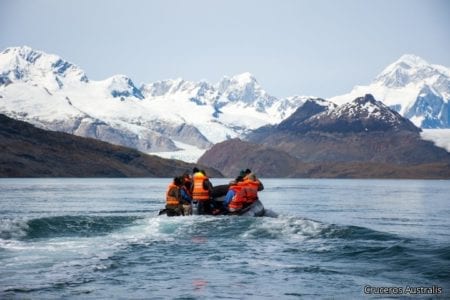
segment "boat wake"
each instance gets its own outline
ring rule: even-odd
[[[450,278],[450,271],[442,270],[438,271],[431,265],[423,265],[423,256],[433,257],[434,261],[443,265],[450,262],[449,247],[435,249],[426,244],[390,233],[359,226],[332,224],[301,217],[281,215],[277,217],[207,216],[172,217],[151,215],[131,216],[127,215],[113,216],[73,216],[38,217],[30,220],[2,220],[0,224],[0,257],[5,266],[18,258],[27,271],[22,270],[22,275],[35,278],[45,273],[44,281],[53,284],[43,286],[32,281],[26,284],[21,283],[20,278],[13,276],[0,294],[6,296],[21,293],[35,293],[42,289],[57,289],[54,284],[69,286],[91,284],[126,274],[138,274],[143,278],[153,278],[157,281],[174,275],[171,269],[174,263],[192,273],[191,260],[202,262],[203,271],[213,268],[222,268],[233,273],[247,269],[251,272],[262,273],[269,277],[272,271],[283,272],[295,279],[300,274],[318,274],[326,276],[340,274],[351,264],[353,275],[365,277],[367,262],[379,267],[381,273],[388,266],[394,272],[409,269],[408,273],[421,272],[433,280]]]
[[[33,239],[44,238],[67,237],[85,237],[101,235],[105,235],[122,227],[131,225],[135,221],[142,217],[132,216],[89,216],[81,215],[69,216],[59,216],[38,218],[29,220],[17,219],[5,219],[0,222],[0,238],[5,239]]]
[[[238,236],[242,238],[271,239],[312,239],[316,238],[327,239],[358,240],[382,240],[386,241],[399,239],[395,235],[378,231],[363,227],[329,224],[305,218],[289,216],[281,216],[270,210],[266,210],[263,218],[228,216],[194,216],[169,218],[165,216],[141,216],[119,215],[108,216],[74,215],[44,217],[27,220],[21,219],[4,219],[0,221],[0,240],[19,240],[23,241],[39,239],[70,238],[80,238],[123,234],[129,237],[140,236],[147,238],[173,237],[203,234],[209,236]]]

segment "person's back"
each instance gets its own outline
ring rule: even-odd
[[[228,205],[229,212],[232,213],[239,213],[244,207],[247,201],[246,190],[240,185],[235,185],[230,187],[230,189],[234,190],[235,194],[231,201]]]
[[[245,198],[245,206],[248,206],[258,200],[258,188],[259,184],[255,181],[252,181],[248,179],[238,183],[238,185],[242,187],[244,189],[246,197]]]
[[[231,184],[223,202],[224,207],[229,213],[236,214],[243,208],[246,202],[246,197],[247,199],[245,187],[243,183],[243,176],[238,176],[232,184]]]
[[[245,171],[240,171],[244,173],[244,180],[250,180],[254,182],[257,182],[258,184],[257,190],[260,191],[264,190],[264,187],[262,183],[250,169],[246,169]]]
[[[251,204],[257,200],[258,200],[258,191],[263,191],[264,187],[260,180],[258,179],[254,173],[249,173],[244,179],[244,183],[248,190],[248,199],[247,204]]]
[[[200,171],[193,174],[193,183],[192,196],[194,203],[197,202],[198,212],[200,214],[211,213],[210,192],[211,194],[212,186],[208,178],[204,172]]]
[[[180,188],[182,183],[179,177],[175,177],[172,183],[170,183],[167,189],[166,196],[166,203],[167,215],[170,216],[178,216],[182,214],[182,212],[183,214],[181,201],[182,201]]]

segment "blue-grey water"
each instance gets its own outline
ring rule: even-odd
[[[157,211],[164,206],[164,195],[169,179],[0,179],[0,298],[25,299],[73,298],[88,299],[129,299],[259,299],[334,298],[343,299],[367,297],[450,298],[450,181],[428,180],[336,180],[264,179],[265,190],[259,195],[268,211],[268,217],[204,216],[177,217],[157,216]],[[222,184],[224,180],[213,180],[213,184]]]

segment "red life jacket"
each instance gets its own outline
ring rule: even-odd
[[[246,204],[251,204],[255,202],[258,198],[257,191],[258,193],[259,182],[248,179],[247,179],[242,182],[239,182],[238,184],[243,186],[245,190],[246,194]]]
[[[237,185],[229,186],[231,187],[229,188],[235,192],[235,194],[232,199],[228,205],[230,211],[237,211],[243,208],[244,203],[246,203],[246,195],[245,190],[243,185]]]
[[[172,205],[176,206],[180,204],[179,197],[178,199],[175,195],[175,191],[180,189],[180,188],[173,183],[171,183],[168,187],[166,194],[166,204],[168,205]]]
[[[203,184],[204,180],[208,179],[208,177],[204,175],[200,172],[198,172],[193,175],[193,185],[192,198],[197,201],[205,201],[210,199],[209,190],[205,189],[204,190]]]

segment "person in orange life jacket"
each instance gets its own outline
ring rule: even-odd
[[[243,181],[243,176],[238,176],[230,185],[229,189],[224,199],[223,204],[223,208],[228,212],[234,214],[238,213],[244,206],[246,202],[246,192],[243,185],[241,184]]]
[[[172,183],[170,183],[167,189],[166,196],[166,203],[167,215],[170,216],[179,216],[183,214],[182,198],[181,193],[182,179],[181,181],[180,177],[175,177]]]
[[[248,206],[258,200],[258,191],[262,190],[264,188],[261,183],[256,177],[253,173],[251,173],[245,177],[243,181],[237,184],[242,185],[246,192],[246,201],[244,206]]]
[[[188,215],[192,214],[192,209],[191,204],[192,200],[186,191],[183,185],[183,177],[175,177],[172,183],[168,187],[166,195],[166,207],[168,216],[173,216]]]
[[[209,179],[206,175],[205,171],[194,168],[193,171],[193,179],[192,192],[192,196],[194,203],[197,203],[198,212],[200,215],[205,214],[209,214],[212,212],[211,201],[210,197],[213,187]]]
[[[265,188],[262,183],[250,169],[246,169],[245,171],[243,170],[240,171],[238,178],[244,178],[240,181],[238,183],[236,179],[230,182],[230,186],[238,184],[245,190],[245,195],[244,208],[247,207],[253,203],[258,200],[258,196],[257,191],[261,191]]]
[[[261,191],[264,190],[264,187],[262,183],[250,169],[246,169],[245,171],[240,171],[243,172],[244,172],[244,181],[249,179],[253,181],[258,183],[258,186],[257,191]]]

